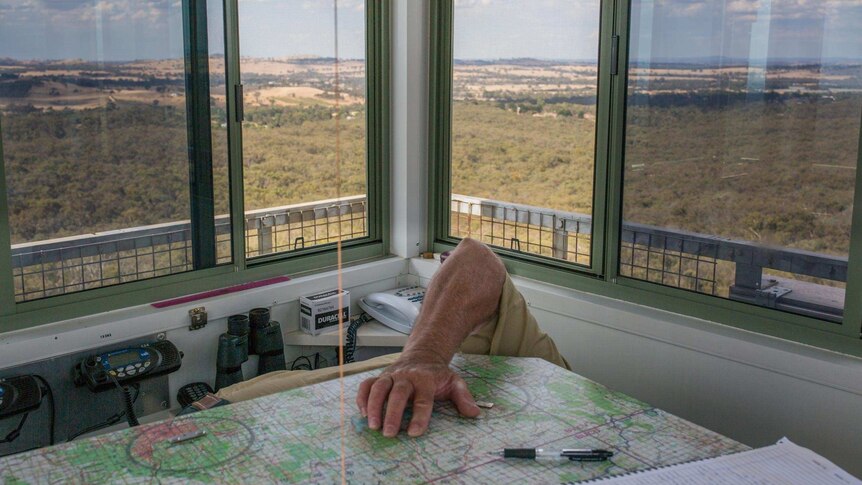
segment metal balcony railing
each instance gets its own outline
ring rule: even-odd
[[[474,237],[488,244],[583,264],[589,264],[592,228],[592,219],[590,215],[560,211],[532,206],[479,198],[456,194],[452,194],[450,220],[452,234],[459,237]]]
[[[756,243],[639,224],[624,222],[621,234],[620,275],[800,313],[839,322],[843,314],[844,288],[847,277],[847,259],[799,250],[763,246]],[[154,225],[17,245],[12,248],[16,298],[21,301],[191,270],[190,230],[188,221]],[[582,264],[590,264],[592,221],[589,215],[453,194],[450,217],[452,236],[470,236],[492,245]],[[255,257],[333,242],[339,237],[350,239],[367,235],[367,209],[364,195],[251,211],[245,217],[246,256]],[[225,216],[216,219],[218,262],[230,261],[230,220]]]
[[[25,301],[192,270],[192,254],[189,221],[180,221],[14,245],[12,249],[13,276],[16,301]],[[367,236],[365,196],[354,196],[250,211],[245,214],[246,257],[254,257],[334,242],[340,235],[344,240]],[[228,263],[231,257],[231,229],[229,216],[220,216],[215,219],[217,263]]]
[[[621,234],[620,275],[807,315],[832,321],[840,321],[843,315],[844,291],[842,284],[846,283],[848,262],[845,258],[793,249],[764,246],[757,243],[627,222],[623,221]],[[583,264],[590,264],[591,219],[589,215],[452,194],[450,220],[452,234],[459,237],[473,237],[493,245]]]

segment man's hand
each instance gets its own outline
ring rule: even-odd
[[[367,417],[370,429],[383,429],[384,436],[393,437],[398,434],[404,411],[409,401],[413,403],[413,416],[407,429],[410,436],[419,436],[427,430],[435,400],[451,400],[462,416],[475,418],[480,412],[464,381],[449,369],[448,364],[464,340],[473,332],[492,320],[496,315],[506,277],[506,269],[502,262],[488,247],[477,241],[465,237],[433,277],[424,298],[421,310],[399,359],[378,377],[366,380],[360,386],[356,401],[362,415]]]
[[[434,353],[414,352],[408,356],[404,356],[382,372],[378,377],[367,379],[361,383],[356,400],[360,413],[368,418],[368,426],[372,429],[378,429],[382,426],[384,437],[395,437],[399,432],[404,411],[409,401],[413,403],[412,417],[408,429],[408,435],[414,437],[422,435],[428,428],[435,400],[451,400],[462,416],[473,418],[479,415],[480,411],[464,380],[450,369],[447,362]]]

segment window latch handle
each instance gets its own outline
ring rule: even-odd
[[[243,87],[242,83],[235,85],[235,106],[236,122],[241,123],[244,119],[244,108]]]
[[[619,52],[619,35],[613,35],[611,43],[611,75],[615,76],[619,74],[619,58],[618,60]]]

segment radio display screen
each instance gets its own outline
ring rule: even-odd
[[[111,355],[109,358],[109,365],[114,368],[119,367],[123,367],[129,364],[133,363],[140,362],[140,356],[138,352],[134,351],[130,351],[115,355]]]

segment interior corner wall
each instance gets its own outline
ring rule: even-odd
[[[390,253],[409,258],[427,250],[427,180],[428,58],[429,4],[428,0],[392,0],[391,100],[391,195],[391,226]]]

